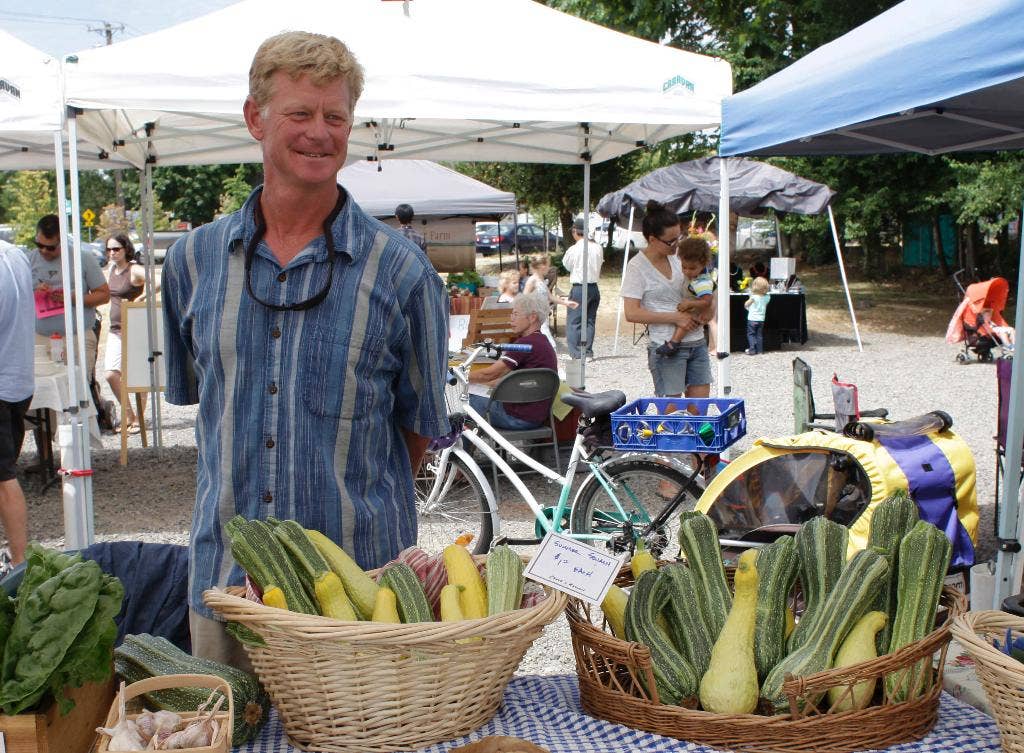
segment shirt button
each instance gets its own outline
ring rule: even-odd
[[[287,273],[283,272],[279,274],[277,278],[279,282],[285,282],[287,278]]]
[[[268,491],[264,493],[263,498],[264,503],[271,503],[273,499],[272,493]]]
[[[266,446],[268,449],[272,449],[275,445],[275,441],[271,438],[266,440]]]
[[[275,339],[277,339],[281,337],[281,332],[279,328],[275,327],[272,331],[271,335]]]
[[[268,390],[270,394],[275,395],[273,394],[277,394],[278,390],[276,383],[271,383]]]

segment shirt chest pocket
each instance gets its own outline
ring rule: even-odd
[[[351,418],[367,414],[376,386],[376,378],[380,377],[380,361],[384,344],[381,338],[337,332],[316,328],[301,346],[303,352],[301,378],[304,404],[312,415],[328,418]]]

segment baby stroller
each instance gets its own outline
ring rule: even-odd
[[[965,289],[960,279],[963,269],[953,275],[956,284],[962,295],[962,300],[955,312],[947,329],[946,342],[953,344],[963,341],[963,351],[957,354],[956,359],[960,364],[970,362],[972,351],[980,362],[992,362],[994,349],[1001,355],[1012,352],[1013,330],[1001,315],[1006,303],[1009,287],[1007,280],[998,276],[987,281],[970,284]]]

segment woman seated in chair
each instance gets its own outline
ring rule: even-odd
[[[548,299],[546,293],[520,294],[514,299],[511,314],[511,327],[516,336],[514,343],[532,345],[532,351],[504,353],[499,360],[482,369],[471,371],[468,381],[475,383],[493,385],[511,371],[529,368],[545,368],[557,371],[557,360],[555,352],[547,338],[540,330],[548,315]],[[500,402],[490,402],[488,397],[470,393],[469,398],[472,407],[486,417],[489,423],[495,428],[512,430],[533,429],[548,423],[552,400],[506,405]]]

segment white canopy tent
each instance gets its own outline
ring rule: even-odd
[[[348,157],[371,160],[387,157],[578,164],[583,166],[583,205],[590,207],[590,165],[675,136],[718,125],[721,100],[731,93],[731,69],[727,62],[633,38],[527,0],[420,0],[409,2],[298,0],[284,5],[271,0],[245,1],[174,27],[69,57],[65,70],[65,101],[71,106],[68,130],[144,169],[149,187],[152,165],[205,164],[260,161],[260,149],[247,133],[241,113],[248,86],[248,67],[261,41],[287,29],[306,29],[334,36],[349,45],[366,71],[366,88],[356,107]],[[531,54],[512,56],[497,51],[489,28],[500,18],[503,37],[530,40]]]
[[[412,160],[397,159],[374,162],[362,161],[349,164],[338,173],[338,179],[364,211],[376,217],[392,217],[398,203],[406,203],[412,206],[417,217],[438,216],[499,216],[515,212],[516,202],[515,194],[500,190],[429,160]]]

